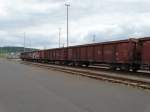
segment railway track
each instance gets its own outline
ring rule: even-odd
[[[142,76],[142,78],[139,74],[139,76],[133,75],[128,75],[130,74],[124,75],[127,73],[123,73],[117,72],[118,73],[108,71],[108,73],[105,69],[105,71],[99,71],[91,69],[81,68],[76,68],[68,66],[53,65],[49,64],[45,64],[29,62],[21,61],[22,64],[38,66],[39,67],[45,68],[53,70],[57,70],[58,71],[69,73],[77,75],[85,76],[87,77],[96,79],[110,82],[115,83],[125,84],[126,85],[140,88],[145,89],[146,89],[150,90],[150,78],[146,76]]]
[[[148,71],[143,70],[139,70],[136,72],[129,71],[115,70],[110,69],[110,67],[105,67],[102,65],[96,65],[96,66],[82,67],[84,69],[89,69],[94,71],[98,71],[102,72],[100,71],[111,73],[121,74],[126,75],[130,75],[135,76],[142,77],[146,78],[144,77],[150,78],[150,72]],[[78,68],[80,67],[75,67]]]

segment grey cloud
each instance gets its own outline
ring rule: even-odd
[[[64,2],[64,0],[31,0],[31,1],[36,3],[38,2],[42,3],[41,2],[53,3],[51,2]]]
[[[71,6],[69,10],[69,27],[71,28],[70,37],[70,43],[71,45],[75,44],[79,44],[83,42],[92,42],[92,35],[95,34],[96,36],[96,41],[103,41],[127,38],[131,36],[145,36],[150,35],[149,31],[150,25],[148,21],[150,16],[150,12],[149,1],[145,0],[122,0],[124,1],[116,0],[71,0]],[[5,39],[5,43],[9,44],[13,43],[13,45],[22,45],[23,41],[20,33],[24,32],[30,28],[29,34],[28,32],[32,45],[33,46],[38,47],[47,46],[48,48],[53,47],[57,47],[58,43],[57,34],[55,35],[50,32],[54,32],[57,28],[61,27],[66,31],[66,9],[64,5],[64,0],[32,0],[28,1],[22,0],[14,0],[9,3],[5,5],[5,9],[7,9],[7,15],[0,18],[0,30],[6,32],[6,34],[0,33]],[[49,4],[55,7],[48,7],[43,10],[39,8],[41,3]],[[102,30],[96,29],[94,27],[102,25],[107,27]],[[48,29],[48,28],[52,29],[45,34],[39,33],[43,30]],[[62,42],[65,43],[66,39],[64,30],[63,35]],[[38,5],[34,10],[32,5]],[[34,30],[38,30],[38,34],[35,34]],[[43,25],[47,25],[48,27],[40,27]],[[117,27],[112,27],[114,23]],[[25,6],[20,7],[23,3]],[[142,16],[146,14],[147,16]],[[28,44],[31,42],[27,42]]]
[[[0,20],[0,30],[13,30],[14,28],[18,29],[25,28],[32,26],[36,26],[38,25],[50,23],[51,24],[56,23],[56,24],[61,22],[62,23],[65,19],[65,10],[63,7],[64,11],[61,10],[61,8],[58,8],[54,9],[50,7],[45,11],[39,12],[35,10],[30,10],[30,11],[15,9],[17,8],[13,7],[14,6],[8,8],[8,13],[10,13],[10,15],[5,17],[1,17]],[[16,5],[20,5],[22,4],[18,4]],[[49,1],[50,2],[51,2],[53,1]],[[28,10],[31,8],[27,9]],[[47,1],[48,3],[48,1],[48,0]],[[40,5],[40,2],[39,3]]]
[[[99,42],[110,41],[124,39],[132,38],[136,38],[145,37],[150,35],[149,28],[150,30],[150,26],[145,25],[143,26],[138,27],[133,25],[122,25],[118,26],[118,28],[114,27],[116,28],[106,29],[105,32],[101,31],[93,31],[88,33],[83,39],[85,42],[89,43],[93,42],[93,38],[94,38],[93,36],[95,35],[95,42]],[[119,29],[120,30],[121,28],[121,32],[115,33],[114,34],[111,32],[117,32],[115,31]]]

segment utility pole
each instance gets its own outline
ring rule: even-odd
[[[63,49],[65,47],[65,43],[63,43]]]
[[[93,42],[94,44],[95,40],[96,35],[94,33],[93,38]]]
[[[26,45],[26,33],[24,31],[24,52],[26,52],[26,47],[25,49]]]
[[[66,2],[65,5],[67,8],[67,49],[69,46],[69,16],[68,18],[69,14],[69,10],[70,4],[69,2]]]
[[[29,43],[30,49],[32,47],[31,38],[29,39]]]

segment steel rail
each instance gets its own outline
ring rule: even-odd
[[[150,90],[150,79],[142,77],[135,76],[131,76],[127,75],[128,76],[122,75],[117,75],[109,72],[107,73],[106,71],[104,72],[89,70],[81,68],[75,68],[68,66],[70,67],[66,66],[54,65],[49,64],[33,63],[34,62],[21,61],[22,64],[32,65],[40,67],[59,71],[72,74],[84,76],[91,78],[97,79],[99,80],[108,81],[110,82],[123,84],[128,85],[135,87],[146,89]]]

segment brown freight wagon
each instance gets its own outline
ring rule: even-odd
[[[133,39],[130,39],[128,40],[114,41],[110,42],[106,42],[93,44],[83,45],[71,47],[69,47],[68,52],[68,59],[70,63],[81,65],[85,65],[87,66],[91,64],[105,64],[112,65],[110,66],[114,69],[118,68],[126,70],[132,69],[135,70],[139,68],[139,66],[136,62],[136,48],[137,40]]]
[[[150,37],[147,37],[139,39],[139,44],[140,48],[139,49],[141,50],[138,50],[142,52],[140,53],[141,55],[141,68],[144,69],[148,70],[146,69],[150,70]]]
[[[68,61],[72,62],[73,60],[74,62],[74,58],[73,51],[74,53],[73,48],[74,47],[69,47],[71,48],[65,49],[68,50],[68,56],[67,54],[68,58],[67,56]],[[67,52],[67,51],[66,51],[66,52]]]
[[[140,68],[139,67],[139,66],[137,62],[138,61],[137,54],[137,49],[136,44],[137,46],[137,40],[133,39],[128,39],[130,40],[126,40],[118,41],[110,43],[111,47],[110,50],[111,48],[111,53],[112,57],[111,55],[109,62],[114,69],[119,68],[123,70],[129,70],[130,68],[135,71]],[[103,47],[103,55],[104,53],[103,57],[105,58],[105,53],[106,51]],[[104,61],[105,63],[105,60]]]
[[[71,46],[73,47],[69,47],[67,50],[67,63],[71,65],[73,65],[80,64],[81,63],[80,56],[80,47],[78,46]]]
[[[40,50],[39,53],[39,57],[40,61],[44,62],[45,57],[44,52],[44,50]]]
[[[55,62],[56,58],[56,50],[54,49],[53,48],[51,54],[52,52],[52,60],[54,60]]]
[[[23,61],[27,59],[26,58],[27,53],[23,52],[20,54],[20,57]]]
[[[56,55],[55,49],[46,49],[48,50],[44,50],[44,56],[45,62],[49,63],[47,62],[54,62],[52,61],[56,60],[56,58],[55,53]]]
[[[32,60],[36,62],[40,62],[41,58],[40,55],[40,51],[33,51],[30,53],[28,53],[32,55],[30,60]]]
[[[87,58],[87,53],[86,55],[87,51],[87,46],[81,45],[77,46],[73,46],[68,48],[67,62],[72,65],[83,65],[87,63],[88,63],[89,60]]]
[[[56,61],[60,60],[60,50],[59,49],[55,49],[55,59]]]
[[[45,50],[45,54],[44,52],[45,56],[45,62],[53,62],[51,61],[55,60],[55,49],[49,49]]]
[[[32,60],[33,58],[33,53],[35,52],[23,52],[25,53],[21,53],[21,58],[24,60]]]
[[[28,60],[32,60],[33,56],[33,52],[30,52],[26,54],[26,59]]]
[[[128,40],[115,41],[103,43],[101,44],[101,48],[102,50],[100,54],[101,54],[101,56],[100,61],[101,59],[103,63],[110,64],[113,69],[115,69],[119,68],[123,70],[129,70],[130,68],[134,70],[136,70],[140,67],[139,66],[137,63],[137,54],[136,50],[137,50],[136,46],[137,44],[137,40],[135,39],[126,39]],[[95,50],[95,52],[99,53],[100,51]],[[95,60],[96,62],[99,60]]]
[[[45,50],[44,51],[44,62],[48,62],[48,61],[50,57],[50,53],[49,49]]]
[[[59,59],[62,63],[67,60],[67,48],[60,48],[60,59]]]
[[[49,49],[44,51],[45,53],[44,52],[45,55],[44,60],[45,58],[46,62],[50,62],[55,63],[56,62],[57,63],[61,63],[59,64],[64,63],[65,63],[65,62],[67,59],[67,49],[65,48],[57,48],[55,49]]]

